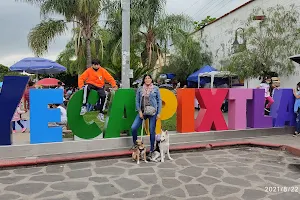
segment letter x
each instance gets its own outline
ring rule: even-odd
[[[228,128],[221,110],[221,107],[227,95],[228,91],[228,89],[196,89],[196,97],[200,105],[200,110],[196,119],[195,124],[195,129],[198,133],[199,132],[214,130],[228,130]]]

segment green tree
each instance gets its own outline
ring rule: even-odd
[[[174,51],[171,55],[169,63],[170,62],[168,66],[163,68],[163,73],[175,73],[178,80],[184,85],[188,76],[205,65],[210,65],[212,62],[211,53],[205,51],[201,48],[200,43],[195,40],[189,33],[182,31],[180,35],[178,34],[174,41]]]
[[[15,72],[9,71],[9,68],[8,67],[1,64],[0,65],[0,82],[4,82],[3,81],[4,76],[19,75],[21,74],[17,72]]]
[[[197,31],[199,30],[210,23],[216,20],[216,18],[212,18],[211,16],[208,16],[204,19],[200,21],[202,22],[195,21],[194,24],[194,30]]]
[[[294,64],[290,61],[289,57],[295,54],[299,53],[300,47],[299,45],[300,39],[299,13],[294,5],[287,9],[280,5],[267,9],[268,10],[257,9],[250,15],[245,30],[245,38],[247,42],[247,47],[242,51],[231,56],[231,57],[228,61],[229,65],[224,68],[237,74],[242,78],[255,78],[263,76],[271,72],[275,72],[281,75],[289,75],[293,73],[295,68]],[[262,14],[265,16],[263,20],[259,22],[253,20],[257,16]]]
[[[103,8],[103,0],[36,0],[23,0],[23,1],[39,5],[40,7],[41,16],[43,16],[43,21],[31,30],[28,36],[28,40],[29,46],[37,56],[40,56],[47,52],[50,43],[58,36],[64,33],[68,29],[67,24],[72,22],[79,30],[77,31],[78,35],[75,37],[78,39],[75,47],[80,47],[83,42],[84,42],[86,61],[87,66],[90,66],[92,57],[91,50],[91,41],[95,39],[93,34],[93,30],[98,24],[99,17]],[[62,16],[62,19],[55,19],[48,17],[54,14]]]

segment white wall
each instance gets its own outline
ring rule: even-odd
[[[273,7],[279,4],[285,6],[289,6],[294,3],[300,9],[300,0],[256,0],[241,8],[206,27],[195,34],[195,37],[202,41],[205,41],[207,45],[207,50],[211,51],[213,56],[213,67],[220,69],[224,64],[224,62],[222,66],[222,61],[230,55],[231,51],[232,44],[235,38],[235,31],[239,28],[245,27],[246,21],[255,8],[259,8],[266,9],[270,7]],[[294,88],[297,83],[300,82],[299,71],[300,73],[300,66],[296,65],[296,74],[288,77],[280,77],[281,83],[281,87],[290,87]],[[255,87],[259,84],[259,80],[250,80],[248,83],[250,88]],[[245,82],[245,88],[246,86],[246,80]]]

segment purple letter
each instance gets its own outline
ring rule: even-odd
[[[272,127],[272,117],[268,116],[264,116],[265,99],[264,94],[264,90],[262,89],[253,89],[253,100],[248,102],[247,109],[247,123],[248,127],[253,128],[268,128]]]
[[[253,97],[253,93],[252,89],[229,89],[228,102],[229,109],[228,114],[228,128],[230,129],[237,130],[246,129],[247,127],[246,112],[247,100],[251,100]]]

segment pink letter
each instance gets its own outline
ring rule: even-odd
[[[229,100],[228,104],[229,108],[228,115],[228,128],[230,129],[237,130],[246,129],[247,127],[246,109],[247,105],[247,100],[251,100],[253,97],[253,93],[252,89],[242,89],[235,88],[237,89],[229,89],[228,100]]]

